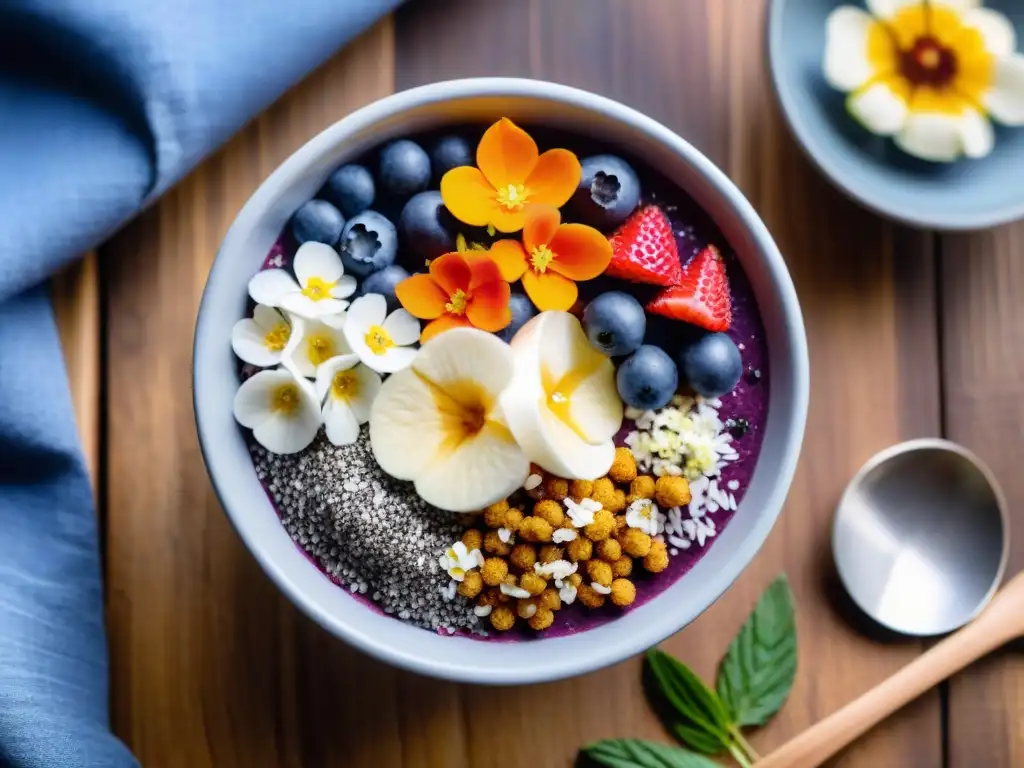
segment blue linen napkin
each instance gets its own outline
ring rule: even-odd
[[[401,0],[31,0],[0,0],[0,333],[0,765],[15,768],[115,767],[136,765],[128,750],[109,733],[106,654],[96,526],[88,479],[75,430],[67,383],[47,290],[40,284],[60,265],[98,244],[300,78]]]

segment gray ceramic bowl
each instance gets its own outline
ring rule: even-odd
[[[980,160],[963,159],[953,164],[937,164],[916,159],[900,151],[891,140],[871,134],[852,119],[845,110],[845,95],[829,87],[822,74],[826,17],[837,5],[864,6],[863,0],[772,0],[768,18],[768,56],[774,85],[783,112],[795,136],[809,156],[834,183],[860,203],[888,217],[913,225],[942,230],[965,230],[985,228],[1024,217],[1024,128],[996,128],[996,147],[990,155]],[[1024,41],[1024,4],[1017,0],[989,0],[984,4],[1005,14],[1013,22],[1019,39]]]
[[[806,339],[798,301],[783,259],[757,214],[724,174],[688,143],[658,123],[618,103],[578,90],[543,82],[509,79],[473,79],[431,85],[396,94],[355,112],[318,135],[285,161],[249,199],[227,234],[211,272],[199,312],[194,351],[194,406],[202,451],[216,491],[239,535],[270,577],[296,605],[326,629],[360,649],[390,663],[429,675],[461,681],[508,684],[544,681],[576,675],[625,659],[659,642],[692,621],[728,588],[757,553],[780,511],[796,466],[808,404],[808,365]],[[692,571],[652,601],[598,628],[573,636],[514,643],[494,643],[432,634],[370,610],[327,579],[291,541],[257,479],[242,433],[232,417],[232,401],[240,381],[229,341],[232,326],[246,311],[246,285],[295,209],[317,192],[332,168],[389,138],[457,122],[493,120],[501,116],[563,128],[630,148],[695,198],[706,209],[741,260],[759,303],[770,349],[771,395],[762,453],[748,491],[731,523]]]

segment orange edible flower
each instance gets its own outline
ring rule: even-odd
[[[590,280],[603,273],[608,266],[612,256],[612,248],[607,238],[598,230],[582,224],[561,224],[559,211],[554,206],[532,205],[527,208],[522,244],[512,240],[501,240],[493,244],[489,254],[499,268],[503,279],[512,283],[521,276],[524,290],[539,310],[569,310],[577,300],[578,292],[576,281]]]
[[[431,321],[422,330],[420,340],[425,343],[442,331],[461,326],[472,326],[488,332],[497,332],[511,323],[510,290],[508,283],[503,280],[499,268],[486,254],[468,251],[448,253],[431,261],[428,274],[416,274],[400,282],[396,287],[396,295],[403,307],[415,317]]]
[[[566,203],[576,190],[581,178],[581,167],[576,155],[566,149],[551,149],[539,155],[537,146],[531,136],[505,117],[487,129],[477,147],[477,167],[461,166],[448,171],[441,180],[440,189],[444,204],[457,219],[472,226],[492,226],[505,234],[523,229],[525,219],[525,208],[528,203],[537,203],[560,207]]]

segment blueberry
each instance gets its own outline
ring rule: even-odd
[[[367,210],[350,219],[345,226],[340,239],[340,251],[343,264],[347,270],[357,276],[364,277],[375,271],[394,264],[397,253],[397,235],[395,227],[387,218],[372,210]]]
[[[592,345],[599,351],[608,356],[620,356],[629,354],[636,350],[643,342],[646,329],[646,316],[642,305],[633,296],[621,291],[610,291],[598,295],[586,306],[583,316],[583,327]]]
[[[430,159],[425,151],[417,144],[409,140],[399,140],[388,145],[380,152],[378,181],[382,189],[386,194],[399,198],[405,198],[423,190],[428,186],[431,175]]]
[[[398,227],[403,240],[403,253],[408,250],[419,264],[428,259],[432,259],[455,250],[455,242],[443,223],[449,215],[442,200],[440,191],[424,191],[414,195],[405,205],[400,216]]]
[[[436,142],[431,150],[430,156],[435,180],[439,182],[441,177],[450,170],[456,167],[474,165],[474,150],[468,141],[463,136],[444,136]]]
[[[537,311],[533,304],[528,297],[522,294],[512,294],[509,301],[512,317],[510,325],[495,334],[507,342],[509,342],[519,329],[537,314]]]
[[[396,265],[391,265],[371,274],[363,280],[360,286],[360,295],[371,294],[381,294],[386,298],[389,313],[400,306],[395,292],[396,285],[411,275],[403,267]]]
[[[613,155],[604,154],[588,157],[581,161],[582,173],[579,185],[572,199],[572,210],[580,221],[604,230],[612,228],[623,222],[639,204],[641,187],[637,174],[627,162]]]
[[[332,246],[336,245],[341,235],[345,222],[341,213],[330,203],[324,200],[314,199],[305,203],[296,211],[291,220],[291,227],[293,236],[298,243],[313,242],[325,243]]]
[[[740,353],[734,342],[725,333],[710,333],[683,347],[679,355],[679,365],[681,373],[694,391],[707,398],[719,397],[731,391],[740,380],[743,370],[743,366]]]
[[[657,410],[667,405],[677,390],[678,382],[678,371],[671,357],[660,348],[649,345],[642,345],[619,366],[616,376],[616,382],[619,395],[626,404],[632,407],[644,410]]]
[[[375,198],[375,184],[371,173],[365,166],[355,164],[343,165],[333,172],[326,182],[323,192],[324,197],[336,205],[345,217],[349,218],[370,208]]]

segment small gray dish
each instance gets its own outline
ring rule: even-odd
[[[846,95],[831,88],[822,74],[826,18],[839,5],[863,6],[863,0],[772,0],[768,16],[767,39],[768,61],[776,94],[789,126],[811,160],[846,194],[878,213],[913,226],[942,230],[972,230],[990,227],[1024,217],[1024,128],[1008,128],[996,125],[996,144],[992,153],[981,159],[963,159],[951,164],[925,162],[904,153],[890,139],[869,133],[845,111]],[[1017,0],[991,0],[984,5],[1007,15],[1017,32],[1018,40],[1024,40],[1024,4]]]

